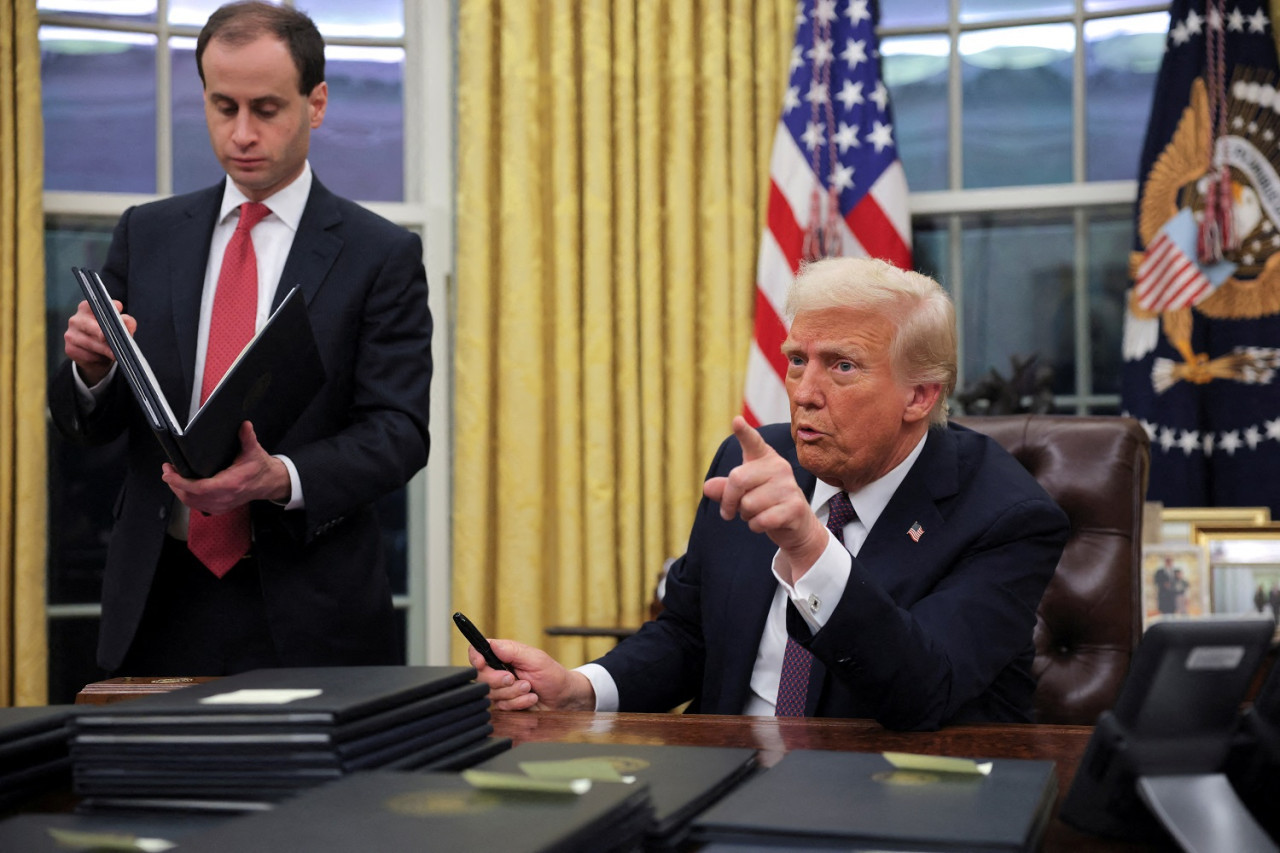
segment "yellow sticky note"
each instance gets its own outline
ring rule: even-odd
[[[474,787],[485,790],[523,791],[530,792],[582,794],[591,789],[592,783],[590,779],[583,778],[569,779],[536,779],[525,775],[470,769],[462,772],[463,778]]]
[[[992,762],[977,762],[971,759],[916,754],[897,752],[883,752],[882,756],[896,768],[904,770],[916,770],[968,775],[989,775],[992,768]]]
[[[528,761],[519,763],[520,769],[530,777],[545,779],[587,778],[596,781],[621,782],[633,782],[635,777],[620,774],[611,760],[598,758],[579,758],[575,759],[552,761]]]
[[[173,842],[164,839],[140,837],[124,834],[105,832],[89,832],[53,827],[48,827],[47,832],[59,846],[72,850],[99,851],[129,851],[145,853],[162,853],[176,846]]]

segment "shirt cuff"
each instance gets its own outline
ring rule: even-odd
[[[100,398],[114,377],[118,366],[114,361],[106,374],[98,383],[91,387],[86,384],[80,373],[78,365],[73,362],[72,367],[72,372],[81,414],[89,414],[95,409]]]
[[[574,670],[581,673],[590,681],[595,691],[596,703],[595,710],[599,712],[608,712],[617,711],[619,706],[619,697],[616,685],[610,673],[601,665],[594,663],[587,663]]]
[[[304,505],[301,483],[296,467],[289,457],[277,454],[273,456],[283,462],[288,472],[290,480],[290,499],[282,505],[285,510],[302,509]]]
[[[852,559],[850,552],[828,531],[828,544],[819,558],[793,587],[782,579],[776,570],[777,552],[774,557],[774,576],[813,633],[817,633],[826,623],[843,595],[850,575]]]

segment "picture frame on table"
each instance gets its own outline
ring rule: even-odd
[[[1160,542],[1166,544],[1195,544],[1193,530],[1200,527],[1261,526],[1271,523],[1270,507],[1162,507],[1160,511]]]
[[[1195,526],[1192,537],[1204,550],[1208,561],[1210,598],[1210,612],[1215,615],[1269,617],[1280,623],[1280,521],[1253,527],[1225,526]],[[1280,640],[1280,627],[1276,637]]]
[[[1203,617],[1210,612],[1209,573],[1205,549],[1198,545],[1178,543],[1162,545],[1144,545],[1142,551],[1142,611],[1144,632],[1155,621]]]

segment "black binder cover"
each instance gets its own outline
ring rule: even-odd
[[[1057,782],[1053,762],[997,758],[988,776],[896,770],[882,755],[797,749],[784,756],[776,765],[749,780],[694,820],[694,837],[702,840],[812,847],[864,845],[883,850],[980,851],[1029,851],[1037,848],[1056,796]]]
[[[439,693],[338,725],[311,722],[295,723],[228,722],[221,718],[210,720],[192,715],[166,715],[167,722],[154,722],[155,716],[131,723],[115,719],[105,724],[95,717],[85,721],[74,738],[73,755],[86,755],[126,753],[132,755],[160,754],[171,757],[175,750],[287,750],[320,749],[331,755],[336,751],[357,752],[363,746],[374,747],[373,737],[387,739],[414,733],[443,719],[446,714],[452,720],[481,706],[487,720],[488,684],[467,683]]]
[[[756,766],[756,750],[752,748],[704,747],[695,746],[534,742],[521,744],[504,754],[481,765],[479,769],[521,774],[520,762],[559,761],[587,758],[610,760],[619,772],[649,785],[654,811],[655,825],[649,834],[660,837],[677,832],[697,813],[720,797]]]
[[[225,468],[239,452],[239,425],[246,420],[252,421],[259,443],[268,449],[277,444],[323,385],[325,373],[301,291],[294,287],[229,369],[185,428],[161,391],[146,359],[127,331],[97,271],[73,267],[74,274],[131,389],[172,464],[185,478],[208,477]],[[185,400],[177,411],[186,412]]]
[[[232,821],[184,841],[183,853],[303,850],[315,852],[362,850],[393,851],[439,850],[526,853],[537,851],[596,851],[631,849],[640,839],[636,817],[647,817],[648,791],[643,785],[596,785],[583,795],[542,794],[486,791],[473,788],[459,774],[373,771],[353,775],[295,796],[272,810]]]
[[[50,706],[12,707],[0,707],[0,745],[20,743],[28,738],[64,729],[70,721],[74,707],[70,705],[54,705]]]
[[[279,725],[286,729],[300,724],[337,726],[462,685],[476,677],[474,668],[450,666],[362,666],[352,667],[279,668],[255,670],[166,693],[88,709],[76,715],[76,732],[108,732],[111,726],[206,724]],[[210,703],[204,700],[252,690],[316,690],[318,694],[285,702]]]

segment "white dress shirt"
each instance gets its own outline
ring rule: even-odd
[[[830,532],[827,547],[817,561],[793,587],[782,580],[774,568],[778,585],[761,637],[751,678],[751,693],[742,712],[747,715],[773,716],[787,637],[786,620],[786,602],[791,599],[813,633],[822,628],[844,593],[851,567],[852,556],[857,554],[873,526],[921,453],[927,438],[927,433],[901,463],[881,478],[848,495],[857,517],[843,528],[844,546]],[[595,690],[597,711],[616,711],[619,703],[617,687],[608,671],[598,664],[589,663],[578,668],[591,682]],[[841,489],[818,479],[810,505],[824,527],[829,513],[829,500]]]

